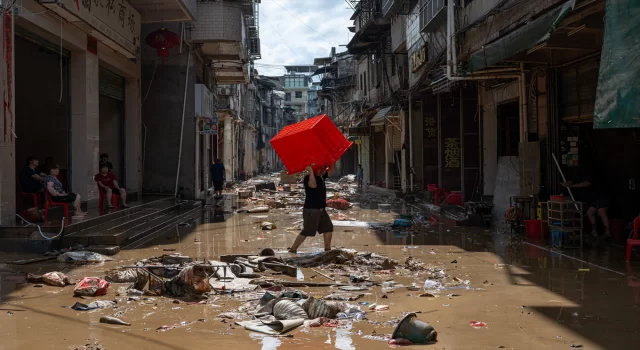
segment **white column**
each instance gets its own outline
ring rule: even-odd
[[[98,171],[99,161],[99,62],[98,57],[91,53],[85,52],[71,52],[71,88],[72,104],[71,133],[71,155],[72,191],[79,194],[83,200],[98,199],[97,187],[93,178]]]
[[[393,126],[388,126],[385,122],[385,136],[384,134],[385,140],[384,144],[385,164],[385,180],[386,188],[392,188],[393,182],[392,169],[390,169],[390,162],[393,162],[393,156],[391,142],[391,134]]]
[[[224,120],[224,158],[223,162],[225,166],[226,173],[225,174],[227,180],[232,182],[233,176],[233,156],[234,146],[233,141],[234,137],[233,132],[234,134],[232,119],[229,115]]]
[[[125,159],[125,171],[126,173],[125,184],[128,190],[137,192],[140,197],[142,193],[142,132],[140,86],[140,79],[127,79],[125,87]],[[138,64],[138,71],[141,66]]]

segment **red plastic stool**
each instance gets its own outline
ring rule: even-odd
[[[103,207],[103,202],[106,197],[105,198],[105,193],[102,191],[100,187],[98,187],[99,199],[98,205],[101,210]],[[115,189],[113,189],[112,192],[112,203],[114,206],[115,210],[118,210],[118,196],[114,193]]]
[[[626,253],[626,257],[625,262],[629,262],[631,257],[631,253],[633,246],[640,246],[640,240],[638,237],[639,230],[640,226],[640,217],[636,217],[634,220],[633,225],[633,236],[627,240]]]
[[[62,207],[64,211],[65,218],[69,219],[69,216],[68,203],[57,202],[53,202],[51,198],[51,196],[47,189],[44,190],[45,196],[45,213],[44,211],[45,222],[48,222],[48,216],[50,207]]]

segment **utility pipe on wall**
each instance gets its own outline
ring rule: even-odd
[[[185,85],[183,99],[183,106],[181,122],[181,127],[179,147],[178,156],[178,160],[176,172],[176,176],[174,194],[177,199],[178,186],[180,174],[181,163],[183,143],[184,127],[186,108],[187,93],[189,76],[189,70],[191,54],[191,48],[189,48],[187,59],[185,79]]]
[[[448,81],[469,81],[480,80],[503,79],[517,79],[519,84],[520,104],[520,142],[526,142],[528,131],[527,116],[526,87],[524,67],[522,62],[519,69],[498,69],[487,71],[491,73],[497,73],[501,72],[510,73],[505,75],[495,74],[488,75],[484,74],[471,74],[467,76],[454,76],[452,73],[452,66],[457,67],[457,53],[454,45],[456,41],[455,36],[454,7],[453,1],[447,1],[447,41],[446,59],[447,63],[446,72]]]

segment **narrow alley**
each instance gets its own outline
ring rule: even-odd
[[[0,2],[0,86],[3,102],[0,145],[0,350],[45,349],[209,349],[213,347],[276,350],[307,348],[351,350],[397,348],[451,350],[520,349],[634,349],[640,344],[640,102],[640,0],[22,0]]]

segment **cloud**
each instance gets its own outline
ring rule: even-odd
[[[314,57],[325,57],[329,55],[332,47],[336,47],[337,53],[347,49],[338,45],[346,45],[352,36],[347,27],[353,24],[349,19],[353,11],[344,0],[269,0],[262,2],[259,9],[261,50],[262,58],[256,62],[256,67],[259,73],[265,75],[283,75],[285,71],[283,65],[296,65],[313,64]]]

